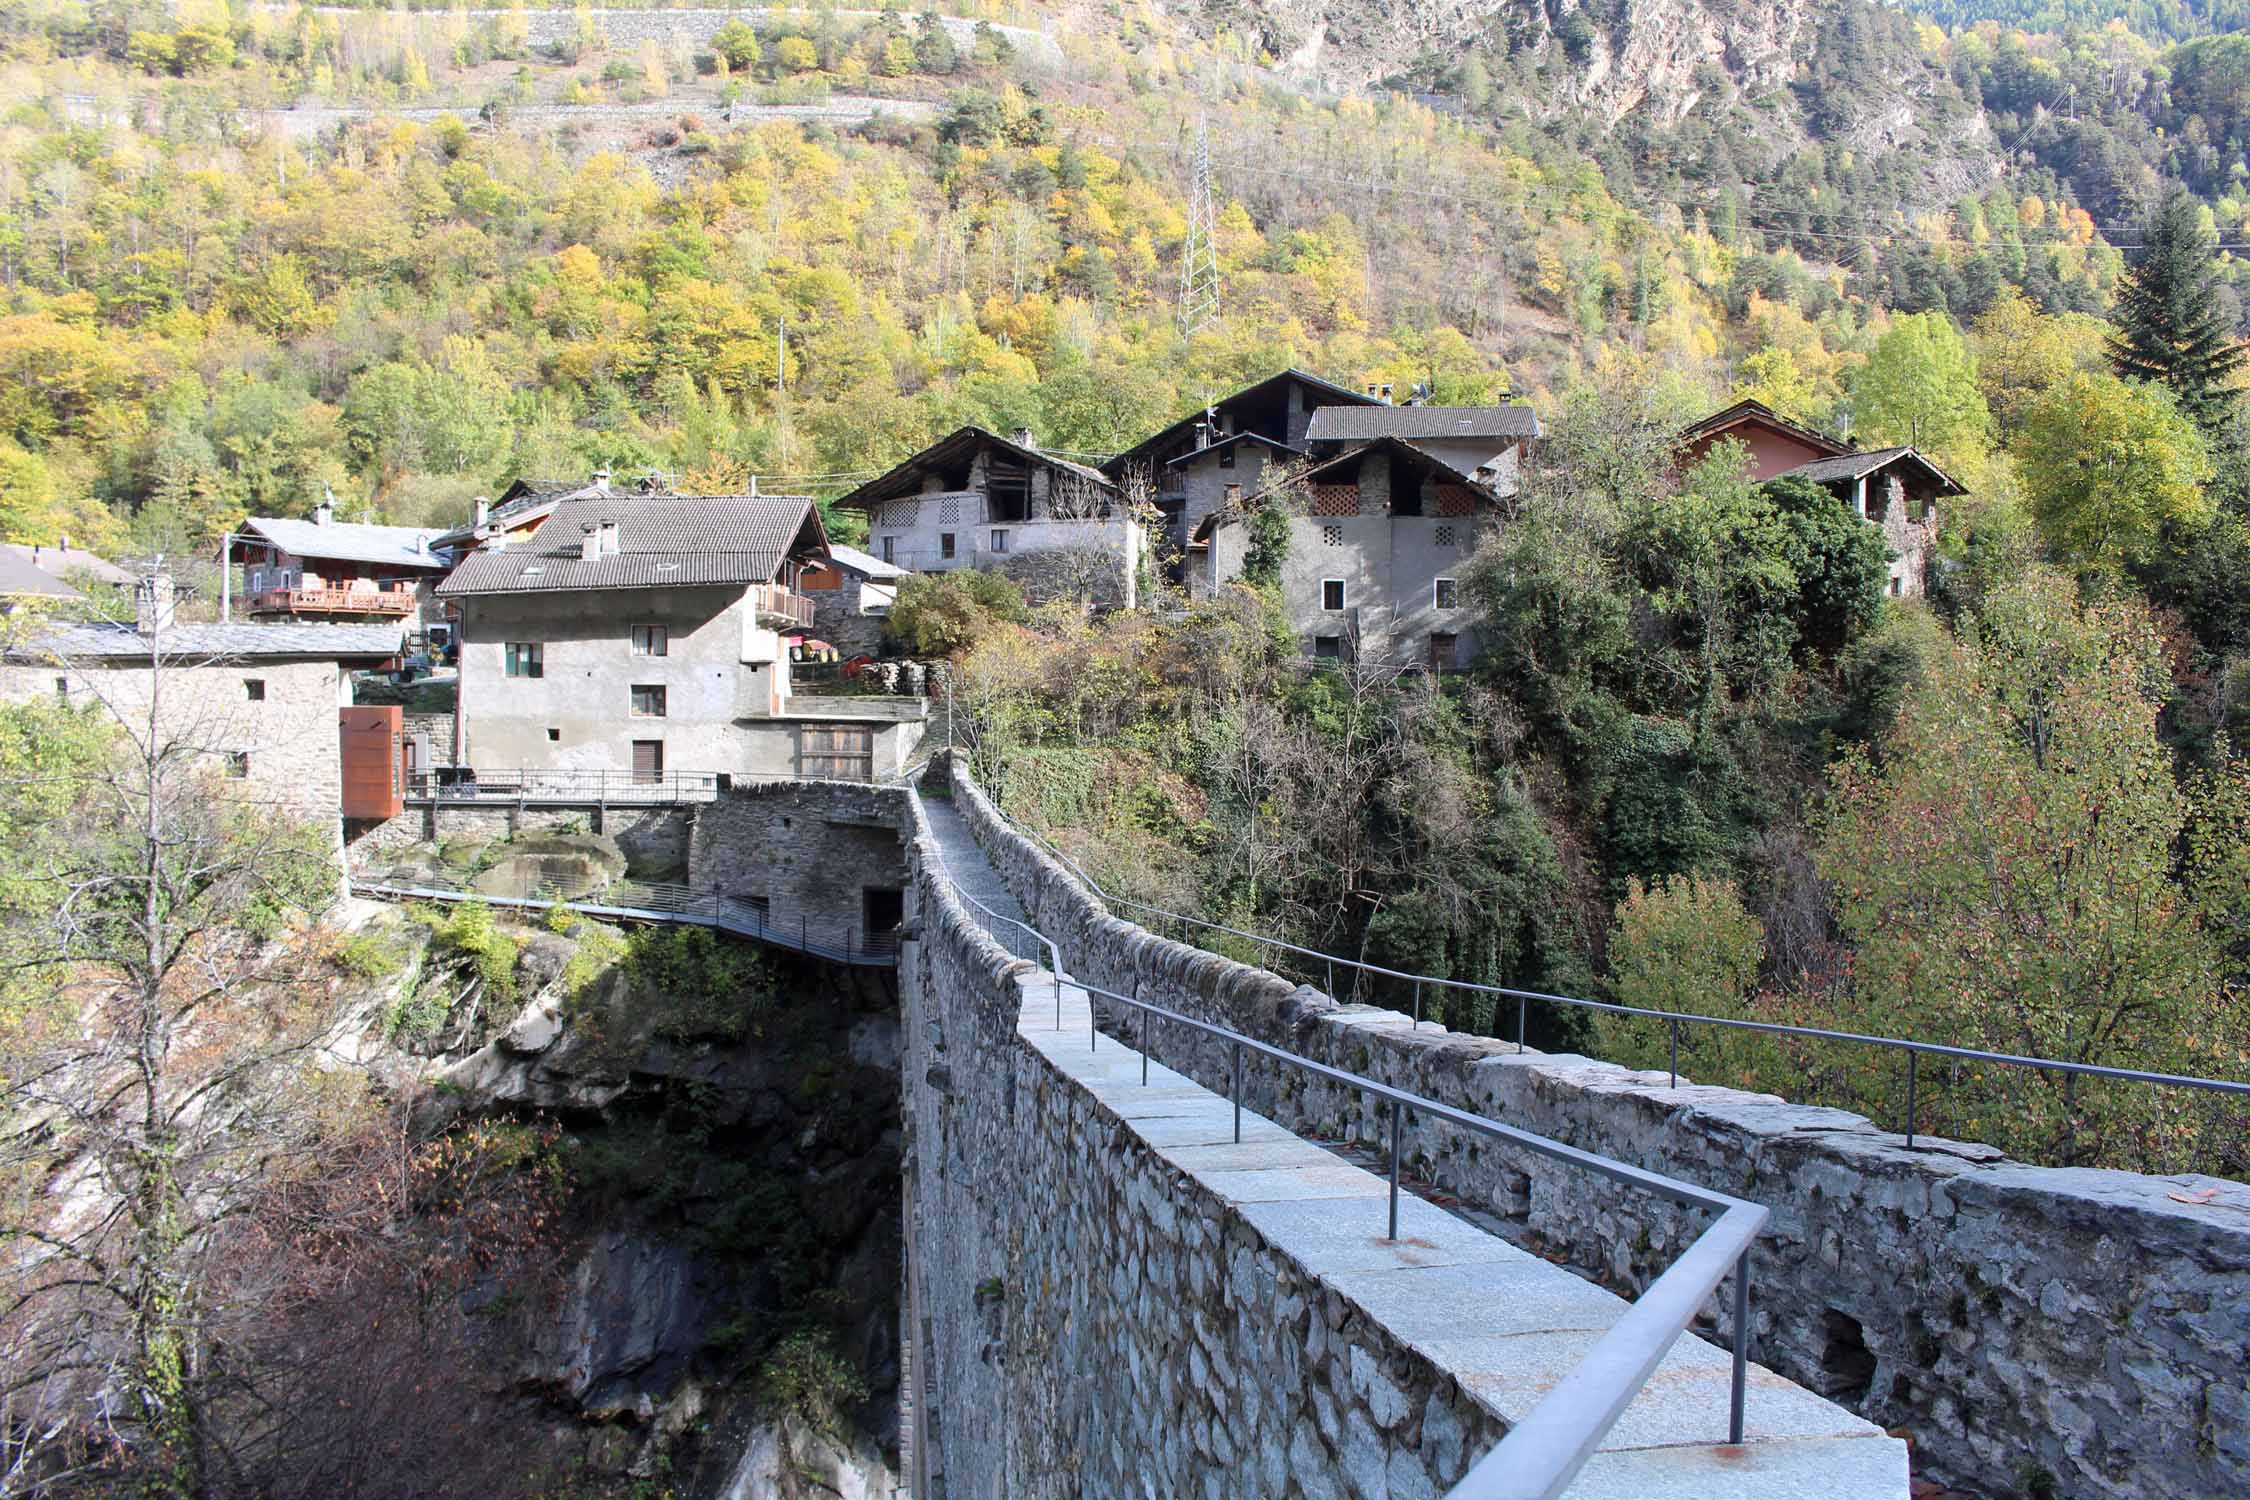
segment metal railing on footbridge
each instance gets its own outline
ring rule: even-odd
[[[349,882],[352,895],[377,899],[477,903],[497,908],[537,911],[560,909],[616,920],[698,925],[851,966],[896,967],[899,939],[897,930],[868,931],[856,925],[816,922],[801,914],[796,921],[774,918],[763,903],[673,883],[621,880],[573,894],[551,882],[521,882],[512,890],[491,891],[418,872],[396,876],[354,874]]]
[[[1152,1026],[1181,1027],[1222,1042],[1230,1049],[1229,1088],[1235,1142],[1241,1142],[1245,1061],[1253,1057],[1312,1074],[1388,1106],[1388,1238],[1398,1240],[1403,1125],[1408,1115],[1490,1138],[1717,1217],[1628,1308],[1577,1365],[1449,1492],[1450,1500],[1546,1500],[1561,1495],[1722,1283],[1732,1278],[1733,1357],[1726,1442],[1740,1445],[1744,1436],[1750,1333],[1750,1251],[1769,1214],[1764,1206],[1607,1158],[1297,1054],[1231,1029],[1125,994],[1071,979],[1089,997],[1088,1050],[1098,1050],[1100,1034],[1095,998],[1130,1008],[1140,1016],[1141,1082],[1148,1084]],[[994,909],[963,889],[939,856],[940,872],[952,894],[977,913],[992,936],[1018,958],[1047,963],[1055,1001],[1055,1031],[1063,1030],[1064,978],[1057,945],[1029,923]]]
[[[1920,1064],[1923,1058],[2132,1082],[2250,1099],[2250,1081],[2210,1078],[2030,1056],[1934,1042],[1756,1020],[1663,1010],[1402,971],[1337,955],[1109,893],[1050,839],[995,806],[995,812],[1014,830],[1047,850],[1108,908],[1158,917],[1157,932],[1169,923],[1180,941],[1194,947],[1189,932],[1208,931],[1247,941],[1261,955],[1278,951],[1308,961],[1315,967],[1288,966],[1306,977],[1325,969],[1328,995],[1338,997],[1334,975],[1339,969],[1411,987],[1414,1025],[1424,1021],[1425,995],[1452,992],[1516,1001],[1515,1041],[1523,1049],[1531,1002],[1619,1015],[1662,1024],[1667,1033],[1669,1084],[1677,1088],[1681,1039],[1685,1029],[1704,1027],[1905,1052],[1907,1063],[1902,1131],[1907,1147],[1915,1145]]]

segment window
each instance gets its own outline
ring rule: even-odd
[[[55,691],[58,695],[67,698],[70,692],[70,686],[69,679],[65,676],[57,676],[54,680]]]
[[[231,779],[245,779],[249,774],[250,757],[246,751],[227,752],[228,766],[227,774]]]
[[[661,657],[668,655],[668,627],[656,624],[641,624],[630,627],[631,653],[636,656]]]
[[[558,727],[548,727],[546,730],[546,736],[549,742],[559,742],[560,736]]]
[[[955,541],[955,533],[940,533],[940,559],[952,559],[956,556]]]
[[[636,717],[662,717],[666,715],[666,688],[661,685],[634,685],[631,689],[631,714]]]
[[[991,552],[997,554],[1007,553],[1008,549],[1009,532],[1004,529],[996,529],[991,532]]]
[[[1341,637],[1330,635],[1315,637],[1314,652],[1316,658],[1324,660],[1340,660],[1342,656],[1342,644]]]
[[[1221,449],[1219,460],[1219,468],[1230,469],[1236,467],[1236,447],[1230,443]]]
[[[1891,597],[1903,597],[1903,581],[1901,577],[1894,576],[1889,581],[1889,593]]]
[[[1434,528],[1433,539],[1435,546],[1446,549],[1456,546],[1456,529],[1450,525],[1440,525]]]
[[[881,557],[884,562],[895,564],[895,543],[897,538],[893,536],[884,536],[881,540]]]
[[[266,698],[266,685],[264,679],[244,679],[243,684],[246,694],[247,701],[256,702],[263,702]]]
[[[543,677],[543,646],[539,643],[510,642],[506,644],[505,661],[505,675],[512,677],[538,678]]]
[[[1441,577],[1434,580],[1434,607],[1440,611],[1449,611],[1459,608],[1457,579]]]
[[[1339,577],[1321,580],[1321,608],[1325,611],[1342,611],[1345,607],[1345,581]]]
[[[1333,526],[1324,526],[1321,531],[1321,538],[1324,545],[1330,547],[1339,547],[1343,545],[1343,531],[1341,527]]]

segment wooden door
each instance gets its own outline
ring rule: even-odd
[[[800,732],[800,774],[809,778],[872,781],[874,772],[874,729],[857,726],[807,725]]]
[[[636,782],[653,783],[661,781],[664,769],[663,741],[659,740],[637,740],[632,742],[633,777]]]

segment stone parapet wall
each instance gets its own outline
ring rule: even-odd
[[[1760,1202],[1773,1212],[1755,1259],[1754,1357],[1884,1425],[1912,1431],[1924,1471],[1993,1493],[2175,1500],[2250,1493],[2250,1188],[2214,1180],[2022,1165],[1987,1147],[1921,1139],[1914,1148],[1860,1116],[1686,1081],[1425,1027],[1393,1012],[1342,1006],[1318,990],[1160,937],[1111,916],[1060,863],[1008,827],[957,763],[953,799],[1018,901],[1077,977],[1598,1153]],[[1484,1141],[1409,1122],[1406,1171],[1501,1219],[1510,1231],[1636,1294],[1700,1231],[1700,1216]],[[1246,1078],[1247,1105],[1292,1128],[1377,1145],[1387,1119],[1345,1089],[1253,1067]],[[1224,1052],[1157,1031],[1151,1050],[1209,1086],[1225,1079]]]
[[[908,1197],[918,1226],[913,1266],[917,1357],[928,1365],[918,1463],[938,1477],[931,1492],[957,1496],[1378,1496],[1433,1500],[1499,1437],[1500,1425],[1449,1372],[1327,1286],[1277,1237],[1259,1231],[1241,1207],[1161,1155],[1149,1132],[1164,1121],[1126,1118],[1017,1027],[1026,1005],[1045,1005],[1049,981],[990,940],[951,893],[927,839],[916,841],[918,940],[908,943],[901,972]]]

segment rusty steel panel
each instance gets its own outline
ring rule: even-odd
[[[403,711],[398,705],[340,707],[339,718],[344,818],[382,821],[402,812],[405,781]]]

